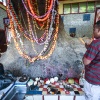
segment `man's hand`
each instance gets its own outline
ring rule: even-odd
[[[82,72],[83,75],[85,73],[85,69],[83,69]]]
[[[85,43],[86,50],[90,45],[90,43]]]

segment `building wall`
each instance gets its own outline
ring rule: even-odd
[[[92,36],[93,30],[94,20],[95,14],[93,13],[85,13],[83,14],[72,14],[66,15],[62,15],[61,14],[64,25],[64,28],[67,34],[70,35],[70,28],[76,28],[76,37],[81,37],[85,36],[91,38]],[[87,16],[87,15],[91,17],[90,18],[89,20],[84,20],[84,15]]]
[[[19,76],[25,74],[32,77],[51,77],[58,76],[59,73],[61,73],[63,74],[63,78],[70,77],[79,77],[80,74],[82,69],[83,69],[82,60],[83,55],[86,50],[84,45],[76,38],[72,38],[68,36],[64,28],[64,25],[61,19],[60,18],[60,23],[57,42],[55,49],[53,53],[48,59],[44,60],[38,60],[33,63],[30,63],[24,58],[19,55],[18,50],[16,50],[13,40],[12,38],[11,42],[8,47],[6,52],[3,54],[2,55],[0,59],[0,64],[1,62],[4,66],[5,71],[6,70],[10,70],[13,74],[15,76]],[[34,53],[34,51],[31,44],[28,40],[25,39],[24,43],[25,47],[28,47],[27,52],[31,52]],[[36,45],[37,51],[40,51],[41,48],[38,47],[41,47]]]
[[[86,50],[84,45],[82,44],[78,38],[73,38],[69,37],[69,31],[68,31],[70,27],[76,27],[77,31],[76,29],[77,34],[78,34],[82,33],[82,35],[84,35],[83,33],[85,33],[86,33],[85,28],[87,28],[87,33],[92,33],[89,31],[92,31],[92,25],[94,18],[94,14],[91,14],[91,18],[90,21],[87,21],[83,22],[82,19],[83,14],[71,14],[73,15],[68,15],[62,16],[62,19],[60,18],[59,30],[58,35],[57,44],[53,53],[48,59],[44,60],[38,60],[33,63],[29,63],[27,60],[20,56],[20,55],[16,49],[12,38],[11,41],[11,42],[8,47],[6,52],[2,54],[1,53],[0,64],[1,62],[4,66],[5,71],[6,70],[10,70],[15,76],[19,76],[25,74],[32,77],[51,77],[58,76],[59,73],[61,73],[63,74],[63,78],[70,77],[79,77],[80,74],[82,69],[83,69],[82,58]],[[28,40],[25,40],[24,43],[27,48],[28,46],[27,52],[34,52],[34,51],[31,44]],[[0,8],[0,15],[2,11]],[[82,29],[83,25],[84,26],[84,30],[83,31],[83,27]],[[90,27],[90,30],[88,30],[88,27]],[[40,48],[38,47],[38,49],[42,49]],[[2,16],[1,20],[3,18]],[[1,24],[0,24],[1,26],[3,25]],[[87,27],[85,26],[86,24],[87,26]],[[3,13],[5,13],[4,11]]]
[[[6,7],[4,6],[3,5],[0,1],[0,29],[4,29],[3,18],[7,17]]]

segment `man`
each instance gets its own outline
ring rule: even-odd
[[[93,32],[95,40],[92,41],[91,44],[86,44],[87,51],[86,52],[84,55],[83,59],[83,63],[85,66],[85,79],[84,86],[85,96],[86,100],[100,100],[100,19],[99,22],[98,20],[96,24],[95,24]]]

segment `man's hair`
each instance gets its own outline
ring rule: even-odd
[[[95,25],[98,27],[100,27],[100,20],[96,22]]]

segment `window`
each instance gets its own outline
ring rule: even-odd
[[[96,2],[96,7],[100,7],[100,2]]]
[[[84,14],[83,17],[83,21],[89,21],[90,19],[90,14]]]
[[[78,4],[72,4],[72,13],[78,13]]]
[[[69,28],[69,33],[76,33],[76,28]]]
[[[65,4],[64,7],[64,14],[66,14],[70,13],[70,4]]]
[[[94,12],[94,2],[88,2],[87,11],[88,12]]]
[[[6,0],[3,0],[3,3],[6,7]]]
[[[89,12],[90,13],[94,12],[96,7],[100,7],[100,1],[93,1],[95,2],[91,1],[93,2],[85,2],[77,3],[65,4],[63,5],[64,9],[64,13],[63,11],[64,14],[77,13],[84,13]]]
[[[2,4],[6,6],[6,0],[0,0],[0,2],[4,3]]]
[[[76,33],[76,28],[69,28],[69,33],[71,37],[75,37]]]
[[[80,2],[79,7],[80,5],[79,12],[84,13],[82,12],[86,12],[86,3],[81,3]]]

